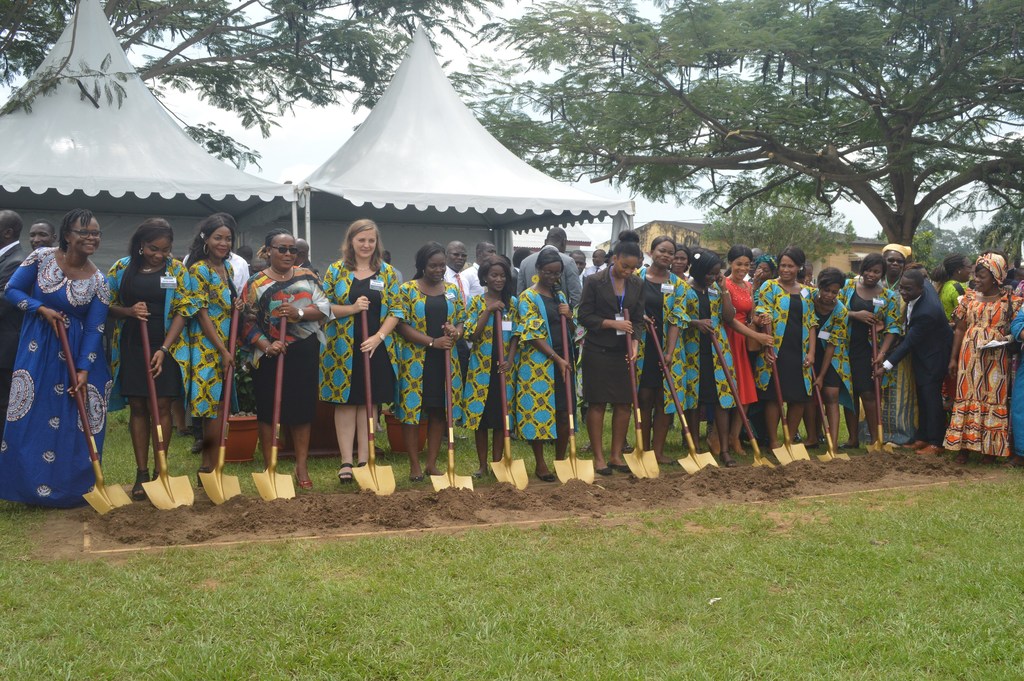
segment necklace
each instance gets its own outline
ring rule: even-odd
[[[268,277],[277,281],[287,281],[291,279],[294,275],[294,268],[288,271],[287,275],[277,272],[272,268],[268,268],[263,271]]]
[[[140,267],[140,272],[146,274],[151,273],[156,271],[160,268],[158,267],[142,267],[141,269]]]

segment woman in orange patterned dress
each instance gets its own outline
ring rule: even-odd
[[[951,419],[945,437],[944,445],[947,450],[960,450],[956,462],[967,463],[970,450],[982,453],[985,463],[993,463],[997,458],[1010,456],[1008,393],[1010,378],[1010,359],[1006,345],[982,349],[990,341],[1010,340],[1010,324],[1021,306],[1022,299],[1002,290],[1001,284],[1006,275],[1006,262],[999,254],[988,254],[980,257],[975,266],[975,288],[966,291],[953,317],[957,320],[949,369],[950,375],[955,377],[955,397]]]

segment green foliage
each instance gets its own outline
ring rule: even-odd
[[[953,229],[944,229],[930,226],[916,232],[912,244],[914,260],[923,263],[930,269],[940,264],[948,256],[954,254],[962,254],[973,260],[977,254],[978,230],[973,228]]]
[[[234,375],[234,384],[238,407],[236,414],[242,414],[251,415],[256,413],[255,390],[251,365],[249,361],[252,352],[243,347],[239,347],[235,356],[237,369]]]
[[[117,35],[141,75],[158,94],[163,87],[193,94],[217,107],[235,113],[246,128],[257,127],[267,137],[277,118],[301,101],[320,107],[339,101],[342,96],[353,99],[354,107],[374,105],[393,74],[415,25],[456,39],[478,13],[501,1],[481,0],[269,0],[257,3],[250,0],[107,0],[103,4]],[[11,84],[28,75],[38,66],[71,17],[75,3],[69,0],[0,0],[0,84]],[[240,165],[256,160],[255,153],[208,126],[194,125],[187,130],[211,151]],[[54,72],[35,93],[22,93],[20,106],[30,106],[32,97],[44,95],[63,74]],[[118,94],[112,84],[110,94],[88,92],[99,102],[101,94],[111,103]]]
[[[1024,208],[1007,206],[997,211],[989,223],[977,233],[977,245],[981,248],[994,248],[1008,253],[1011,258],[1021,254],[1022,244],[1024,244]]]
[[[799,245],[811,261],[819,260],[846,247],[855,236],[852,224],[848,221],[844,223],[838,218],[823,218],[795,208],[777,208],[758,201],[748,201],[729,211],[717,210],[713,212],[702,234],[706,240],[732,244],[743,244],[764,249],[768,253],[776,254],[789,245]]]
[[[1018,27],[1024,24],[1024,5],[1017,0],[823,0],[784,4],[773,0],[695,0],[657,4],[661,14],[655,20],[628,0],[564,0],[534,4],[519,17],[487,27],[487,38],[518,51],[524,64],[504,63],[490,73],[479,68],[473,76],[487,82],[477,106],[486,125],[508,146],[542,169],[569,180],[584,175],[624,185],[650,199],[701,197],[725,208],[753,198],[787,206],[795,198],[813,198],[824,216],[840,198],[862,203],[871,211],[889,240],[910,244],[919,222],[933,211],[970,211],[995,206],[1024,193],[1024,56]]]

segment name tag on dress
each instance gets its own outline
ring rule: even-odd
[[[829,332],[825,331],[819,331],[817,335],[818,339],[824,341],[826,341],[830,339],[831,335]]]
[[[176,289],[177,283],[176,277],[172,276],[160,276],[160,289]]]
[[[883,299],[879,297],[874,297],[872,303],[873,301],[873,305],[877,308],[881,307],[885,304]]]
[[[664,294],[670,294],[674,292],[674,287],[669,283],[662,283],[661,286],[661,292]]]
[[[454,292],[450,291],[446,291],[445,294],[445,298],[448,300],[454,300],[455,296]]]
[[[802,288],[801,291],[801,297],[806,298],[808,297],[809,293],[809,292],[806,288]]]
[[[503,320],[501,326],[503,332],[512,332],[513,328],[513,323],[508,320]]]
[[[624,321],[625,317],[621,314],[616,314],[615,316],[615,320],[618,321]],[[625,335],[625,331],[624,331],[620,329],[616,330],[616,335],[620,336]]]
[[[384,283],[382,279],[379,278],[375,278],[370,280],[369,286],[372,291],[377,291],[379,292],[384,290]]]

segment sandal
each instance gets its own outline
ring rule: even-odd
[[[150,481],[149,470],[137,470],[135,482],[131,491],[131,496],[134,501],[142,501],[146,499],[147,496],[142,484]]]
[[[197,477],[196,479],[198,488],[202,488],[202,482],[200,476],[201,473],[211,473],[215,470],[212,468],[204,467],[200,467],[197,472]]]
[[[297,483],[300,488],[308,490],[313,488],[313,484],[312,480],[308,478],[304,480],[298,480]]]
[[[353,482],[354,478],[352,472],[353,465],[350,463],[342,463],[338,471],[337,476],[340,483],[345,484]],[[302,481],[300,481],[300,486],[302,485]],[[310,487],[313,485],[310,481]]]

